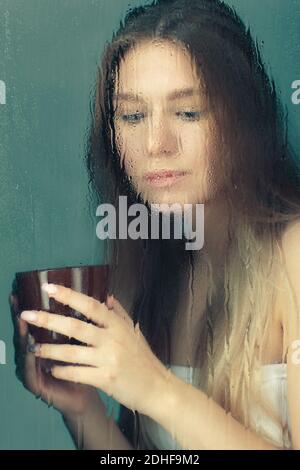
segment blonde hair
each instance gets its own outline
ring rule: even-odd
[[[276,282],[279,273],[285,273],[285,267],[282,257],[281,237],[287,220],[300,217],[290,215],[284,223],[282,216],[279,225],[272,223],[260,224],[259,230],[255,224],[240,220],[235,221],[228,252],[225,260],[224,281],[225,293],[224,302],[218,312],[206,317],[205,343],[200,343],[202,350],[199,357],[204,361],[197,363],[197,357],[193,358],[192,382],[247,428],[260,433],[260,425],[251,419],[251,406],[258,406],[266,419],[271,419],[276,426],[282,427],[282,447],[291,447],[291,440],[288,428],[267,401],[261,392],[263,357],[263,348],[274,317],[274,312],[279,286]],[[203,264],[209,287],[207,294],[208,306],[213,308],[213,299],[217,292],[217,286],[209,258],[205,257]],[[139,430],[141,437],[140,446],[148,449],[153,448],[153,444],[149,438],[146,427],[148,419],[143,417],[139,422]],[[286,359],[287,349],[286,338],[283,339],[282,364]],[[266,440],[271,438],[265,434]],[[194,337],[189,341],[195,341]]]

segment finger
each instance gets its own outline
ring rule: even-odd
[[[42,365],[41,359],[39,357],[35,357],[33,353],[32,355],[35,361],[35,376],[32,372],[32,380],[34,380],[33,387],[35,387],[35,395],[40,398],[49,405],[52,404],[53,399],[54,395],[53,396],[54,389],[53,382],[53,378],[50,374],[46,373]]]
[[[105,304],[100,302],[96,299],[87,295],[61,285],[44,283],[42,287],[47,293],[57,301],[69,306],[82,314],[95,323],[102,327],[108,327],[111,321],[112,316]]]
[[[35,355],[39,357],[62,361],[71,363],[88,365],[97,366],[97,353],[95,348],[91,347],[72,345],[64,345],[42,344],[36,345],[37,349]]]
[[[44,371],[40,357],[35,357],[34,353],[28,353],[26,359],[26,372],[25,383],[27,387],[30,391],[34,393],[37,398],[40,398],[49,405],[51,405],[55,390],[54,383],[53,385],[54,380],[52,376]]]
[[[51,368],[51,372],[54,377],[61,380],[65,380],[77,383],[80,383],[88,385],[92,385],[101,389],[107,379],[104,374],[99,368],[78,366],[54,366]],[[102,380],[103,384],[99,381]]]
[[[98,327],[80,320],[62,315],[50,313],[40,310],[36,310],[32,311],[23,311],[21,314],[21,318],[35,325],[76,339],[92,346],[96,346],[102,337],[103,329],[98,328]]]
[[[23,320],[19,317],[18,317],[16,326],[15,335],[14,334],[15,340],[15,347],[16,345],[18,351],[25,353],[26,353],[27,349],[28,341],[28,324]]]
[[[24,385],[36,395],[39,395],[41,392],[41,374],[40,365],[37,361],[33,353],[31,352],[26,352],[25,359],[23,365],[21,366],[23,370],[19,372],[21,372],[22,379],[24,383]]]
[[[79,386],[71,382],[68,382],[57,380],[50,374],[42,374],[42,388],[41,399],[49,405],[55,401],[55,408],[60,409],[65,409],[70,405],[69,398]]]

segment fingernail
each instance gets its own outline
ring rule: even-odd
[[[49,294],[53,294],[57,293],[57,289],[58,290],[56,285],[52,283],[43,283],[41,287],[45,291]]]
[[[38,317],[36,313],[33,311],[23,311],[21,314],[21,318],[25,320],[30,322],[30,321],[34,322],[36,321]]]
[[[34,354],[38,355],[40,347],[40,344],[36,343],[34,344],[29,344],[28,346],[28,350],[33,353],[36,353]]]
[[[35,344],[35,340],[33,336],[29,333],[28,334],[28,344],[31,345]]]

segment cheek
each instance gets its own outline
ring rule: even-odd
[[[208,123],[203,123],[196,128],[189,127],[185,132],[182,132],[182,153],[184,160],[184,166],[193,170],[193,175],[188,190],[191,195],[200,202],[206,201],[212,198],[222,183],[221,178],[218,161],[218,154],[217,145],[218,141],[215,134],[211,131]]]
[[[192,169],[195,173],[200,172],[203,176],[203,171],[207,168],[207,172],[212,163],[213,153],[214,155],[211,136],[209,133],[206,125],[200,125],[192,127],[192,126],[182,129],[181,136],[181,147],[180,152],[184,160],[183,162],[185,167]]]
[[[145,154],[145,150],[143,145],[144,139],[137,130],[128,131],[116,132],[116,143],[119,155],[120,155],[121,163],[124,167],[127,174],[134,179],[139,178],[139,176],[144,169],[146,164],[144,156]]]

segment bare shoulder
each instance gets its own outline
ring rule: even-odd
[[[282,324],[287,334],[288,342],[292,341],[294,334],[299,335],[300,311],[300,215],[299,218],[295,219],[287,224],[282,235],[281,245],[282,251],[282,262],[283,270],[281,278],[281,302]]]
[[[290,277],[290,281],[300,283],[300,217],[288,223],[283,232],[281,241],[283,261],[285,265],[287,272]]]
[[[282,235],[282,246],[284,250],[285,255],[291,256],[290,255],[296,250],[298,254],[299,252],[300,254],[300,244],[299,246],[300,238],[300,214],[299,217],[293,220],[287,224]]]
[[[287,225],[282,237],[282,252],[284,260],[288,289],[282,289],[285,294],[283,298],[283,323],[287,361],[288,405],[291,427],[290,426],[292,446],[293,449],[300,449],[300,435],[299,422],[300,418],[299,399],[300,382],[299,355],[300,323],[300,220],[297,219]]]

